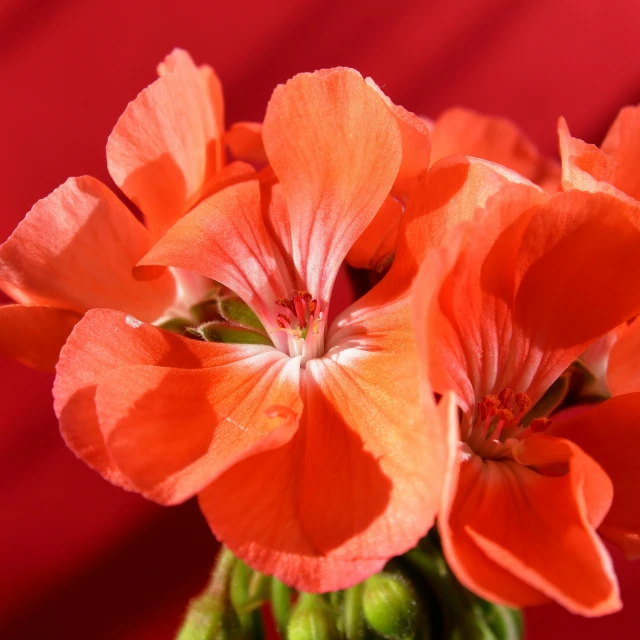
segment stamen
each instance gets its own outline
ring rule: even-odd
[[[467,423],[463,429],[463,438],[467,445],[479,455],[485,458],[496,459],[508,454],[509,448],[508,441],[514,438],[519,440],[532,434],[545,431],[551,423],[550,419],[545,417],[535,418],[526,426],[521,422],[532,405],[531,397],[525,392],[514,393],[513,388],[505,387],[498,395],[490,394],[483,397],[481,401],[477,403],[477,411],[472,423]]]
[[[514,393],[513,389],[509,387],[505,387],[500,393],[498,397],[500,402],[503,407],[509,409],[511,405],[511,402],[515,394]]]
[[[288,319],[285,315],[281,313],[277,315],[276,319],[276,323],[279,328],[284,329],[290,329],[290,324]]]
[[[289,309],[290,311],[295,313],[295,310],[294,305],[292,300],[287,298],[281,297],[282,298],[278,298],[275,302],[276,305]]]
[[[501,421],[508,422],[512,421],[514,418],[514,414],[510,409],[506,408],[500,408],[496,413],[497,416]]]
[[[548,418],[544,417],[534,418],[530,424],[529,427],[532,433],[540,433],[545,431],[550,425],[552,421]]]
[[[524,392],[520,392],[515,394],[515,400],[516,404],[520,410],[524,414],[530,408],[531,404],[531,400],[528,394]]]
[[[276,331],[284,331],[288,336],[288,350],[290,357],[302,356],[301,367],[310,359],[319,357],[324,351],[323,313],[318,302],[308,291],[300,290],[294,290],[290,299],[282,297],[275,301],[276,305],[287,311],[277,314],[275,321],[277,327]]]

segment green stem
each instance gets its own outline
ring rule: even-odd
[[[176,640],[212,640],[217,632],[227,605],[226,598],[227,588],[236,557],[223,546],[216,560],[209,583],[202,594],[194,599],[190,603],[182,625],[176,636]]]

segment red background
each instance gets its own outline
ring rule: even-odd
[[[0,241],[5,238],[34,203],[72,175],[91,174],[108,182],[104,153],[107,136],[129,100],[154,79],[155,66],[175,45],[187,48],[198,62],[211,62],[224,82],[228,120],[261,119],[272,88],[297,72],[338,65],[349,65],[374,78],[394,101],[418,113],[436,117],[447,106],[459,104],[512,118],[526,130],[545,154],[556,154],[555,121],[564,114],[575,134],[597,143],[621,105],[640,102],[640,4],[634,1],[540,0],[529,2],[499,0],[355,2],[155,0],[0,0]],[[214,543],[194,503],[166,510],[110,486],[70,454],[58,435],[50,397],[51,378],[7,361],[0,361],[0,637],[4,639],[66,638],[159,640],[172,638],[185,602],[201,587],[214,554]],[[615,554],[626,609],[621,614],[594,621],[576,618],[551,605],[528,612],[529,638],[551,640],[570,637],[634,636],[634,607],[640,606],[640,570]]]

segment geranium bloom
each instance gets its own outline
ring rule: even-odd
[[[131,269],[165,231],[200,200],[231,181],[237,165],[230,165],[222,171],[223,100],[219,82],[210,66],[196,67],[187,53],[177,49],[158,66],[160,77],[127,106],[107,142],[107,163],[113,180],[144,214],[145,228],[107,186],[91,176],[72,178],[35,205],[0,249],[0,288],[18,303],[0,307],[0,352],[37,368],[53,370],[60,350],[75,323],[88,308],[103,307],[123,310],[147,321],[157,321],[173,307],[189,306],[204,292],[202,279],[155,270],[139,271],[135,279]]]
[[[456,394],[459,410],[448,411],[448,426],[460,434],[460,451],[452,467],[439,524],[445,556],[461,581],[474,591],[494,601],[520,606],[555,600],[577,614],[600,615],[617,610],[621,606],[611,561],[596,531],[622,546],[629,553],[637,553],[640,512],[637,491],[639,476],[636,424],[640,405],[640,393],[630,393],[566,415],[551,413],[559,401],[554,383],[590,343],[639,312],[640,304],[640,208],[632,201],[612,194],[572,191],[549,196],[531,184],[507,186],[479,207],[473,219],[452,231],[441,247],[429,251],[414,284],[415,323],[426,378],[437,394]]]
[[[170,265],[203,274],[233,289],[256,312],[273,344],[229,344],[200,342],[168,333],[119,311],[90,311],[76,327],[61,354],[54,391],[62,432],[75,452],[107,478],[163,504],[175,504],[199,493],[201,507],[215,535],[250,565],[309,592],[345,588],[382,567],[390,557],[411,548],[432,524],[439,502],[447,454],[445,437],[435,420],[425,420],[418,398],[417,358],[406,291],[380,285],[327,326],[332,287],[343,258],[412,164],[411,135],[404,127],[409,114],[390,104],[375,86],[352,70],[339,69],[300,75],[277,88],[269,104],[263,130],[266,153],[277,180],[261,181],[249,170],[245,180],[206,199],[172,227],[142,261],[143,265]]]

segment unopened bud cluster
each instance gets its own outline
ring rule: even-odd
[[[484,601],[462,587],[449,570],[439,548],[436,535],[432,533],[413,550],[389,562],[383,571],[348,589],[325,594],[299,593],[275,579],[254,571],[224,548],[220,554],[207,589],[191,603],[177,640],[220,640],[225,639],[248,640],[264,638],[268,624],[274,624],[281,638],[288,640],[449,640],[517,640],[523,636],[520,612]]]
[[[164,329],[193,339],[210,342],[217,342],[241,344],[259,344],[272,345],[272,341],[263,325],[251,308],[229,289],[215,282],[213,287],[203,300],[189,309],[189,314],[182,317],[172,318],[159,326]]]

